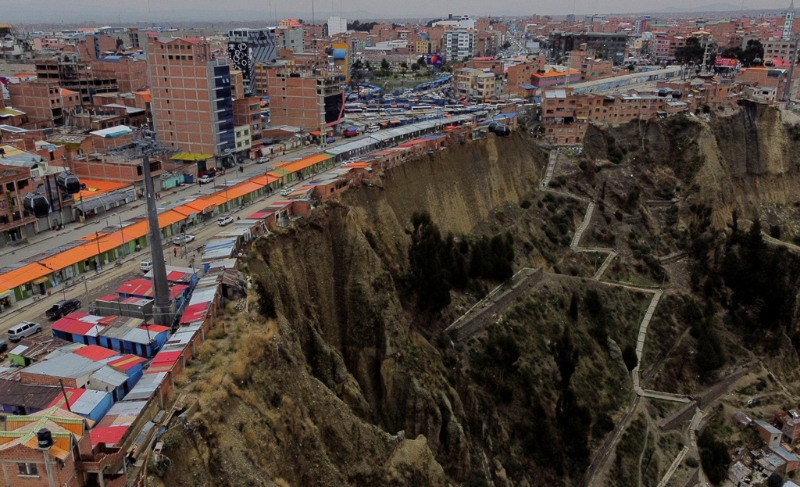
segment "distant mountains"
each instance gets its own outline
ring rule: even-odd
[[[742,4],[737,5],[722,2],[724,3],[717,3],[694,7],[668,7],[657,11],[659,12],[678,13],[687,12],[731,12],[743,10],[751,10],[747,7],[742,7]]]

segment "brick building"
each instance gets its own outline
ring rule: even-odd
[[[119,88],[116,78],[103,74],[93,73],[91,61],[81,61],[76,54],[65,54],[54,60],[37,61],[35,67],[38,80],[43,81],[56,81],[62,87],[79,93],[81,104],[86,105],[92,105],[92,97],[96,94],[118,92]]]
[[[208,154],[220,157],[234,149],[234,131],[231,86],[231,71],[227,58],[217,56],[206,41],[196,38],[179,38],[166,40],[148,38],[148,51],[151,83],[151,109],[154,120],[155,129],[162,144],[168,147],[182,149],[185,153]]]
[[[32,192],[36,189],[30,178],[30,171],[26,168],[4,165],[0,158],[0,238],[4,244],[21,240],[27,236],[26,225],[34,224],[36,217],[24,208],[23,200],[27,194]]]
[[[124,452],[118,448],[109,448],[102,445],[92,448],[87,420],[78,415],[54,407],[26,416],[6,416],[6,430],[0,436],[0,467],[2,471],[4,485],[32,487],[80,487],[91,485],[110,487],[120,487],[125,485],[125,475],[116,473],[120,469],[124,470]],[[43,430],[48,433],[40,435]]]
[[[262,143],[261,115],[260,100],[254,97],[239,99],[233,101],[234,125],[238,127],[247,125],[250,131],[251,147],[254,147]],[[237,147],[237,152],[240,150]]]
[[[108,56],[92,61],[91,66],[93,72],[102,78],[111,79],[116,79],[119,92],[124,93],[132,92],[148,88],[149,83],[146,60],[142,57],[120,56],[115,55],[113,56]]]
[[[64,125],[66,121],[66,116],[76,107],[80,105],[80,97],[77,92],[61,88],[56,81],[31,81],[8,85],[12,106],[27,113],[29,123],[38,125],[43,122],[56,127]]]
[[[337,124],[342,115],[344,105],[343,76],[330,74],[326,72],[319,74],[291,71],[287,69],[272,69],[269,73],[268,87],[269,91],[271,121],[273,126],[286,125],[298,127],[304,130],[312,131],[319,130],[322,124],[329,126]]]

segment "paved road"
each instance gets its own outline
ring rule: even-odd
[[[89,272],[79,276],[88,279],[89,295],[92,300],[102,295],[113,294],[118,284],[139,274],[139,262],[150,256],[146,249],[141,252],[135,253],[125,258],[122,265],[107,265],[98,273]],[[15,303],[11,309],[0,315],[0,332],[4,332],[13,325],[21,321],[39,321],[48,329],[47,322],[43,319],[45,311],[57,301],[65,298],[63,283],[51,289],[52,295],[35,301],[30,298]],[[105,215],[86,225],[76,224],[61,232],[55,232],[56,237],[46,237],[17,250],[13,255],[10,250],[2,258],[12,262],[22,259],[23,252],[33,256],[63,242],[65,238],[75,239],[92,234],[105,226]],[[263,197],[229,213],[233,218],[247,216],[284,198],[277,194],[267,197]],[[163,193],[161,203],[167,203],[182,198],[189,198],[201,191],[207,193],[216,192],[210,185],[203,186],[200,191],[197,185],[187,185],[169,194]],[[193,229],[197,242],[204,242],[224,229],[211,220]],[[266,164],[260,165],[251,163],[246,165],[244,174],[229,172],[228,176],[241,179],[265,172],[270,166]],[[84,312],[87,308],[85,296],[86,290],[82,281],[66,290],[66,298],[81,298]],[[319,147],[308,147],[287,154],[277,159],[272,164],[319,152]],[[119,213],[124,220],[133,216],[144,217],[144,201],[137,201],[134,205]],[[164,242],[164,257],[168,265],[174,260],[174,265],[187,265],[188,259],[182,258],[174,259],[170,242]],[[331,169],[317,175],[327,174],[335,169]],[[290,186],[302,183],[294,182]],[[113,222],[109,218],[109,225]]]
[[[45,231],[37,235],[29,237],[29,243],[15,247],[7,246],[0,249],[0,268],[14,264],[42,253],[58,245],[92,235],[106,227],[106,221],[109,226],[119,227],[120,218],[124,222],[129,219],[144,217],[145,212],[144,200],[138,200],[108,213],[104,213],[89,219],[83,223],[69,223],[63,231]],[[251,162],[245,164],[243,174],[234,169],[228,170],[227,174],[218,178],[216,182],[220,186],[224,181],[231,182],[248,178],[264,172],[270,167],[281,162],[317,153],[321,150],[316,146],[310,146],[287,153],[268,164],[259,165]],[[180,199],[194,198],[205,194],[209,194],[219,191],[220,187],[214,188],[214,184],[204,185],[190,184],[162,192],[161,205],[167,205]],[[339,141],[328,146],[329,148],[351,142],[360,139],[357,137]]]
[[[86,290],[88,286],[89,297],[93,300],[101,296],[115,293],[116,288],[126,280],[140,276],[139,262],[151,255],[145,248],[143,251],[134,253],[125,258],[122,265],[107,265],[99,272],[89,272],[78,277],[88,279],[86,287],[81,280],[66,290],[66,297],[81,299],[83,312],[87,311]],[[53,304],[65,297],[63,284],[52,288],[52,295],[34,302],[31,298],[16,303],[9,311],[4,313],[0,322],[0,333],[5,333],[7,329],[21,321],[34,321],[43,324],[45,334],[49,334],[50,322],[45,319],[44,313]],[[238,216],[243,217],[268,206],[281,198],[278,194],[267,198],[263,197],[229,213],[234,219]],[[193,233],[196,237],[195,243],[202,243],[226,229],[217,225],[214,220],[195,227]],[[185,257],[180,249],[176,259],[173,255],[171,241],[165,241],[163,245],[166,265],[188,266],[188,258],[192,256],[191,252]],[[190,244],[189,251],[194,247]]]

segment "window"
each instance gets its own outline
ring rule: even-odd
[[[18,463],[18,471],[20,476],[38,476],[38,471],[35,463]]]

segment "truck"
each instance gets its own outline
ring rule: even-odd
[[[358,135],[358,130],[354,127],[349,127],[343,131],[343,136],[346,138],[354,137],[354,136]]]

